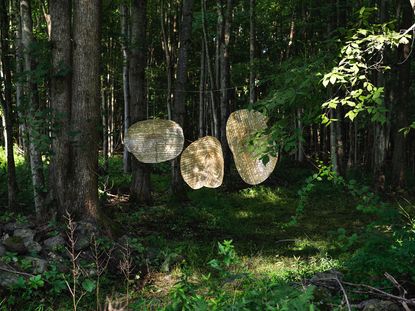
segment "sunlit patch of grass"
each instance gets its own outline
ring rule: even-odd
[[[340,264],[338,260],[330,257],[325,254],[320,254],[312,257],[288,256],[281,256],[277,254],[273,256],[265,256],[260,253],[254,256],[244,256],[242,259],[244,265],[248,268],[250,272],[260,277],[277,277],[281,279],[288,280],[299,279],[313,275],[318,272],[326,271],[332,269],[339,268]]]
[[[258,187],[247,188],[239,192],[240,196],[243,198],[251,199],[255,199],[265,203],[265,202],[270,203],[275,203],[281,201],[282,199],[278,190],[270,189],[272,188],[262,186],[258,186]]]

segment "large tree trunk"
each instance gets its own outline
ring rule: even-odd
[[[11,64],[9,48],[9,29],[8,0],[0,0],[0,15],[1,47],[1,62],[2,76],[4,83],[4,101],[1,100],[4,114],[4,123],[6,135],[5,136],[5,145],[7,157],[7,170],[8,192],[8,205],[9,209],[13,209],[15,205],[17,188],[15,164],[13,149],[13,117],[12,94],[12,85]]]
[[[131,38],[130,61],[130,84],[131,124],[140,121],[145,120],[147,116],[146,106],[145,81],[145,70],[147,62],[146,39],[146,0],[133,0],[131,8]],[[132,167],[133,179],[131,187],[131,199],[140,203],[152,203],[150,183],[150,166],[137,161],[136,159],[132,157]]]
[[[24,56],[24,69],[26,73],[25,90],[25,94],[28,104],[28,117],[34,119],[31,121],[37,121],[35,120],[40,108],[38,98],[36,95],[37,87],[31,76],[33,69],[33,61],[31,53],[32,44],[34,40],[33,37],[31,7],[29,0],[20,0],[20,13],[22,25],[22,44]],[[39,129],[37,129],[32,125],[37,122],[29,122],[30,126],[28,128],[30,162],[32,179],[34,196],[35,209],[37,217],[40,218],[43,216],[44,202],[45,197],[44,192],[45,188],[42,157],[39,147],[34,137],[39,133]]]
[[[54,121],[54,139],[52,143],[53,155],[50,170],[50,186],[54,198],[57,202],[59,214],[64,215],[65,211],[70,209],[71,201],[67,182],[72,177],[70,171],[71,167],[70,162],[70,139],[69,135],[70,131],[71,103],[71,77],[70,73],[71,63],[71,0],[55,0],[50,2],[49,8],[51,19],[52,68],[52,74],[50,91],[51,105],[53,111]]]
[[[180,49],[179,49],[177,70],[175,88],[174,105],[171,118],[181,126],[184,127],[185,117],[185,109],[186,93],[185,93],[187,81],[187,68],[188,54],[191,44],[192,20],[192,14],[193,0],[183,0],[182,15],[179,33],[179,43]],[[180,198],[185,196],[184,183],[180,173],[180,165],[179,158],[177,158],[172,161],[172,192],[176,197]]]
[[[129,34],[128,20],[129,14],[128,8],[126,3],[122,2],[120,10],[121,20],[121,34],[122,38],[121,42],[122,46],[123,62],[123,87],[124,109],[124,137],[126,137],[127,131],[130,126],[130,102],[129,79],[129,54],[128,50]],[[124,173],[129,173],[131,170],[131,158],[128,151],[124,146],[123,155],[123,165]]]
[[[98,217],[99,206],[98,197],[98,181],[97,177],[98,163],[100,94],[99,95],[100,83],[100,22],[101,0],[74,0],[73,32],[73,61],[72,84],[73,88],[71,118],[72,130],[74,134],[73,143],[73,169],[74,177],[72,186],[76,191],[72,198],[71,210],[92,221],[96,221]]]

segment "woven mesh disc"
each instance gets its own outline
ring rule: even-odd
[[[182,154],[180,164],[182,177],[187,184],[193,189],[199,189],[203,187],[216,188],[222,184],[224,175],[224,161],[222,149],[220,142],[215,137],[207,136],[194,142],[187,147]]]
[[[251,185],[255,185],[263,182],[268,178],[275,168],[277,161],[277,157],[270,157],[268,162],[265,166],[263,163],[255,153],[248,148],[247,143],[252,135],[267,128],[267,117],[259,112],[244,109],[233,112],[228,119],[226,126],[226,132],[228,143],[233,155],[236,167],[242,179],[247,183]],[[258,139],[266,139],[266,137],[262,137]]]
[[[182,128],[177,123],[167,120],[155,119],[153,120],[147,120],[138,122],[132,125],[128,130],[125,139],[125,145],[128,151],[132,153],[140,162],[147,163],[159,163],[174,159],[182,152],[184,143],[184,137]]]

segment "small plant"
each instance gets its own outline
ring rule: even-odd
[[[92,249],[95,269],[96,271],[96,282],[93,282],[89,279],[84,281],[82,285],[87,292],[92,292],[95,288],[96,302],[96,307],[98,311],[100,307],[100,285],[101,277],[106,270],[110,261],[113,248],[110,248],[107,252],[107,250],[100,251],[100,247],[103,241],[96,238],[95,234],[92,237]]]
[[[124,276],[126,283],[126,303],[127,307],[129,305],[130,289],[131,278],[134,268],[132,257],[131,248],[128,241],[127,241],[125,246],[122,246],[122,253],[123,257],[119,264],[119,267]]]

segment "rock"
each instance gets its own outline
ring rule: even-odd
[[[3,244],[0,243],[0,257],[4,256],[4,255],[6,251],[5,246],[4,248]]]
[[[28,242],[24,242],[24,246],[25,245],[27,249],[30,254],[35,254],[39,253],[42,249],[41,245],[38,242],[34,241],[26,241]]]
[[[3,226],[3,230],[7,232],[11,233],[18,229],[27,229],[33,227],[31,226],[33,225],[28,222],[14,222],[12,223],[8,223]]]
[[[78,252],[84,250],[89,247],[90,243],[90,238],[87,236],[80,236],[76,242],[75,247],[75,251]]]
[[[338,289],[339,285],[336,279],[341,280],[343,276],[342,273],[336,270],[331,270],[317,273],[310,279],[310,283],[317,286],[324,284],[325,286],[329,286],[333,289]]]
[[[24,259],[31,262],[32,268],[31,270],[33,274],[41,274],[45,272],[47,268],[48,264],[48,263],[45,259],[34,257],[25,257]]]
[[[4,243],[4,241],[10,237],[9,234],[5,233],[1,238],[0,242]]]
[[[63,257],[52,252],[49,252],[48,254],[50,266],[53,270],[53,266],[55,266],[58,271],[64,273],[68,273],[69,271],[69,266],[68,261],[65,261],[65,259]]]
[[[3,243],[5,247],[8,251],[14,252],[20,254],[24,254],[28,252],[27,247],[26,247],[22,238],[17,236],[11,236],[13,237],[8,237]]]
[[[75,235],[77,239],[75,246],[75,251],[80,252],[78,251],[84,250],[89,247],[91,241],[91,237],[94,235],[98,235],[98,233],[97,229],[95,225],[89,222],[79,221],[76,225]]]
[[[66,243],[62,236],[58,235],[57,236],[51,237],[47,239],[43,242],[45,249],[51,251],[55,251],[60,248],[64,248],[66,244]]]
[[[26,228],[22,228],[24,229],[17,229],[15,230],[13,235],[17,237],[18,237],[22,238],[24,242],[34,241],[35,232],[33,230]]]
[[[372,299],[361,303],[361,305],[364,305],[363,311],[399,311],[402,309],[396,303],[389,301],[384,301],[376,299]]]
[[[0,270],[0,287],[2,287],[7,288],[17,284],[19,279],[19,275],[15,274],[16,273],[9,272],[2,270]],[[6,265],[1,262],[0,263],[0,268],[4,269],[8,269],[7,265]]]

